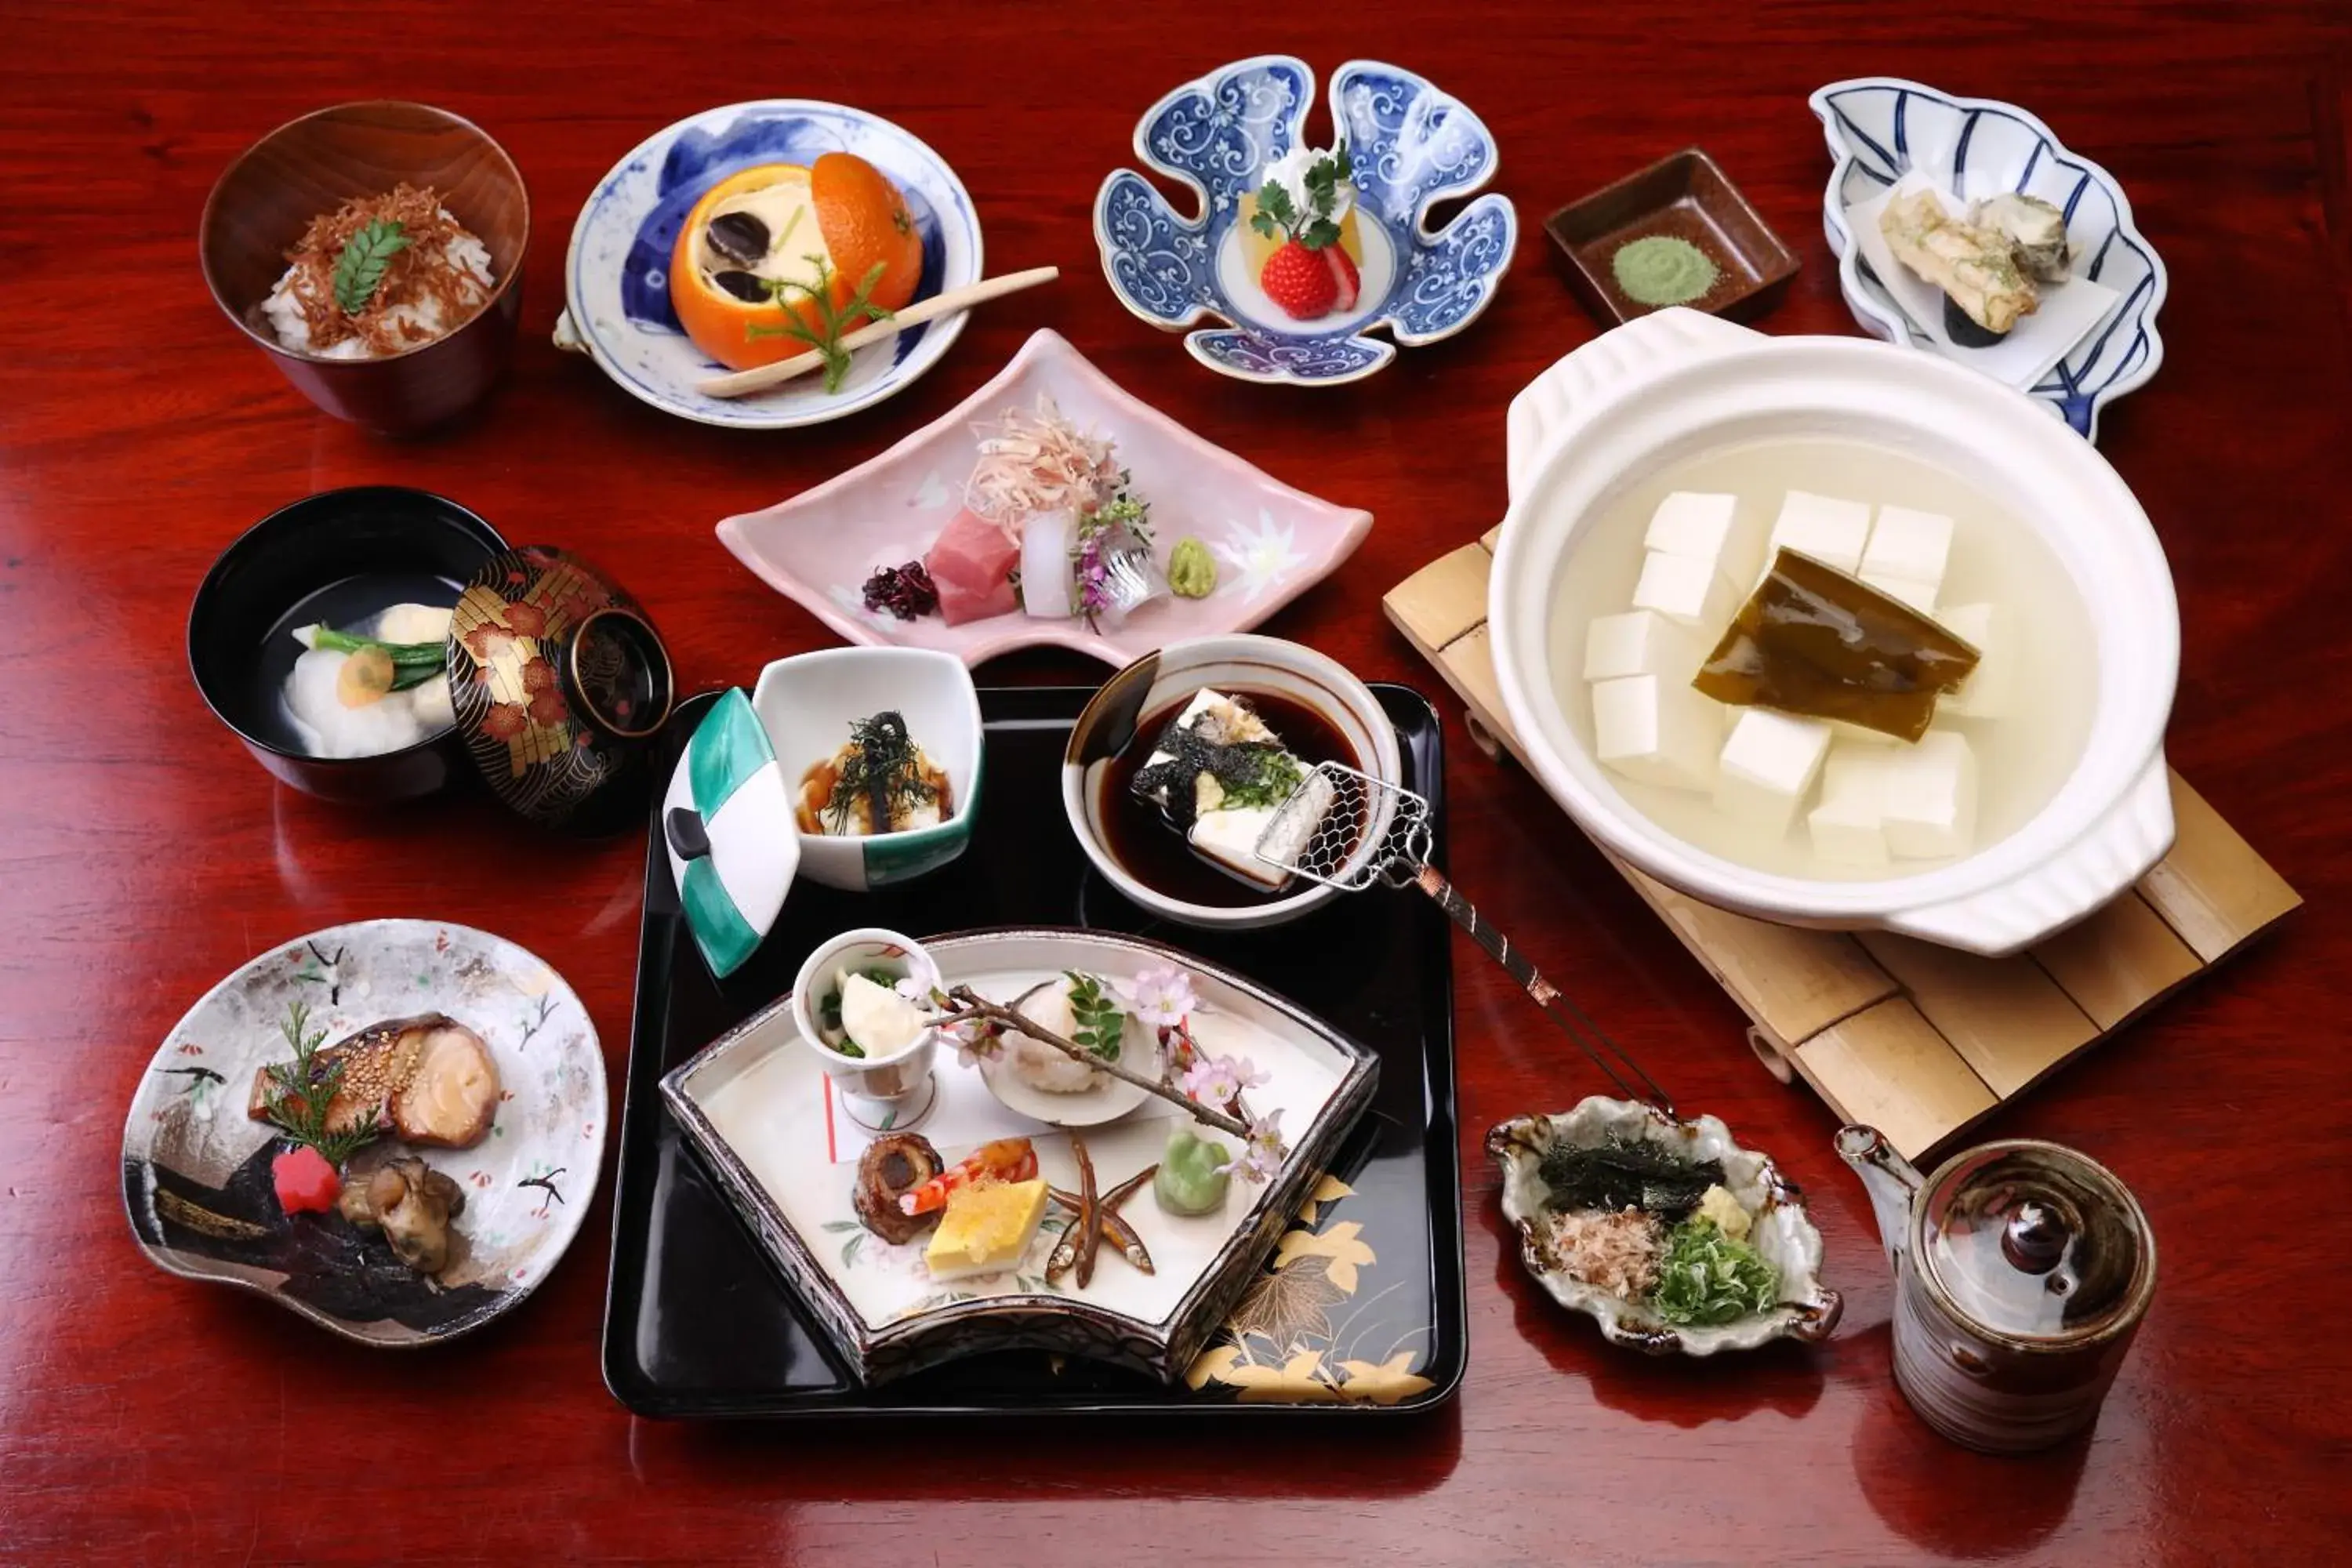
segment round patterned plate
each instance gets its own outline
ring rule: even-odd
[[[929,146],[890,121],[853,108],[813,100],[767,100],[716,108],[681,121],[639,144],[597,184],[575,225],[566,264],[567,309],[555,326],[556,346],[589,353],[612,380],[645,403],[697,422],[736,428],[785,428],[828,421],[877,404],[914,381],[941,357],[964,327],[965,313],[956,313],[855,352],[847,380],[838,392],[825,392],[821,376],[807,375],[742,399],[713,398],[696,390],[702,380],[726,372],[685,338],[670,304],[667,271],[677,232],[695,202],[718,181],[749,167],[773,163],[808,164],[824,152],[850,152],[872,163],[900,190],[923,239],[923,267],[916,300],[981,279],[982,236],[971,196],[950,167]]]
[[[434,1342],[470,1331],[513,1307],[541,1281],[577,1233],[598,1179],[607,1118],[604,1066],[595,1030],[577,996],[552,969],[517,944],[464,926],[410,920],[381,920],[331,928],[258,955],[214,987],[169,1033],[135,1092],[125,1126],[121,1168],[125,1205],[137,1245],[158,1266],[181,1276],[256,1291],[351,1340],[388,1348]],[[434,1279],[415,1273],[337,1215],[285,1215],[275,1196],[269,1163],[288,1143],[246,1109],[256,1074],[267,1065],[292,1059],[279,1027],[298,1001],[331,1044],[378,1021],[438,1011],[473,1029],[489,1047],[503,1089],[489,1132],[470,1149],[407,1149],[387,1139],[359,1152],[352,1164],[364,1169],[390,1153],[414,1152],[457,1183],[467,1198],[451,1263]]]
[[[1351,153],[1362,251],[1360,297],[1354,309],[1304,321],[1287,317],[1264,292],[1244,259],[1240,200],[1263,184],[1267,165],[1299,143],[1315,79],[1306,63],[1289,56],[1263,56],[1235,62],[1177,89],[1147,111],[1134,135],[1137,156],[1198,193],[1199,213],[1181,216],[1141,174],[1120,168],[1108,176],[1095,201],[1094,229],[1107,277],[1120,302],[1139,318],[1172,331],[1213,316],[1231,325],[1188,333],[1186,349],[1209,368],[1244,380],[1318,385],[1342,384],[1376,373],[1403,346],[1433,342],[1459,331],[1485,310],[1516,251],[1516,211],[1507,197],[1490,193],[1473,199],[1441,230],[1432,233],[1423,221],[1431,205],[1475,193],[1492,180],[1498,160],[1495,140],[1474,112],[1411,70],[1373,61],[1348,61],[1332,75],[1328,95],[1332,122]],[[1385,328],[1395,343],[1365,335]]]

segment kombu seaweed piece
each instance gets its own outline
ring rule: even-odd
[[[1938,696],[1957,689],[1977,666],[1980,652],[1927,616],[1856,578],[1785,547],[1778,554],[1767,577],[1740,610],[1692,684],[1702,693],[1729,705],[1769,707],[1801,715],[1844,721],[1915,743],[1929,730]]]
[[[1726,1182],[1719,1161],[1695,1162],[1646,1141],[1612,1142],[1591,1146],[1554,1143],[1541,1157],[1538,1173],[1549,1190],[1547,1206],[1558,1210],[1638,1208],[1674,1222],[1695,1211],[1707,1188]]]

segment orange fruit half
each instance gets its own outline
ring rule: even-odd
[[[845,304],[863,278],[879,263],[883,267],[868,299],[877,308],[893,311],[911,300],[921,271],[921,238],[898,191],[873,165],[850,153],[822,154],[812,167],[778,163],[745,169],[718,183],[697,202],[679,230],[670,260],[668,292],[682,328],[698,348],[729,369],[747,369],[813,352],[802,340],[765,331],[783,325],[790,311],[812,331],[821,330],[822,317],[809,299],[796,296],[793,304],[741,300],[713,282],[702,263],[701,237],[720,206],[755,193],[772,192],[772,210],[792,213],[772,247],[797,262],[810,256],[824,256],[830,273],[828,294],[835,309]],[[863,317],[846,330],[867,324]]]

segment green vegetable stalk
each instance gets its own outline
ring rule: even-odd
[[[1662,1262],[1653,1301],[1659,1316],[1670,1324],[1716,1326],[1771,1309],[1779,1298],[1778,1272],[1754,1248],[1726,1235],[1713,1221],[1695,1216],[1676,1226],[1670,1234],[1667,1252]]]
[[[421,685],[444,670],[447,650],[444,642],[396,644],[336,630],[321,623],[308,628],[310,647],[352,654],[378,651],[389,658],[393,676],[387,690],[399,691]]]

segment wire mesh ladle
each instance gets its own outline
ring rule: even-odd
[[[1488,925],[1432,861],[1435,837],[1426,798],[1336,762],[1318,763],[1277,809],[1252,850],[1257,860],[1315,883],[1350,893],[1380,885],[1419,888],[1514,978],[1628,1099],[1648,1102],[1672,1117],[1675,1110],[1664,1092],[1583,1010],[1549,983],[1502,932]]]

